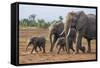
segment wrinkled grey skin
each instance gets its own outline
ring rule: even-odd
[[[76,53],[79,53],[79,49],[80,50],[83,52],[85,52],[85,47],[82,46],[82,37],[86,38],[88,43],[88,51],[86,51],[90,53],[91,51],[91,44],[90,46],[91,40],[96,39],[96,16],[92,14],[89,14],[87,15],[82,11],[79,12],[72,12],[73,14],[71,20],[70,24],[71,22],[71,26],[75,27],[75,28],[77,32],[77,33],[76,37],[77,35],[76,40]],[[69,23],[69,22],[68,21],[68,23]]]
[[[38,46],[41,52],[43,49],[43,53],[45,53],[45,45],[46,41],[44,37],[32,37],[29,42],[26,48],[26,52],[27,50],[27,49],[32,43],[33,47],[33,50],[32,48],[31,55],[35,48],[36,53],[37,51],[38,53],[37,48]],[[41,50],[41,48],[42,48],[42,49]]]
[[[61,22],[56,23],[51,24],[50,28],[49,26],[49,37],[51,45],[50,52],[52,52],[55,44],[57,40],[59,37],[59,36],[63,30],[64,28],[64,24]]]

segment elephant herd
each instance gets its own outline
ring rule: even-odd
[[[51,25],[49,28],[49,38],[51,46],[50,47],[50,52],[53,52],[53,50],[55,46],[57,47],[59,46],[58,52],[56,53],[59,53],[61,49],[64,50],[66,50],[67,53],[70,53],[70,49],[77,54],[79,53],[79,50],[83,52],[83,53],[87,52],[90,53],[91,51],[91,40],[96,39],[96,16],[93,14],[87,14],[82,11],[74,12],[72,11],[71,13],[70,11],[66,17],[64,22],[60,21],[57,22],[52,24]],[[43,53],[45,53],[45,47],[46,41],[45,37],[32,37],[30,40],[26,49],[27,51],[28,46],[31,44],[33,44],[33,48],[31,52],[32,53],[34,49],[37,53],[38,52],[37,50],[37,46],[41,52],[43,49]],[[88,49],[86,52],[86,48],[83,46],[82,45],[82,40],[83,36],[87,41],[88,43],[87,47],[88,45]],[[75,47],[73,47],[73,43],[75,43]]]

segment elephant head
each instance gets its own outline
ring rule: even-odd
[[[28,48],[32,43],[34,46],[35,42],[35,39],[36,41],[37,37],[33,37],[28,40],[28,44],[26,48],[26,52]]]
[[[65,24],[65,28],[68,32],[69,27],[73,27],[77,29],[78,30],[82,29],[83,27],[84,26],[85,26],[88,20],[87,16],[83,11],[75,12],[71,11],[73,12],[69,12],[66,18]]]

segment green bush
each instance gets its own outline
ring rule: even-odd
[[[36,27],[43,28],[47,28],[52,24],[56,22],[56,20],[50,21],[52,22],[47,22],[43,19],[37,19],[36,21],[35,17],[36,19],[36,15],[35,14],[31,14],[27,20],[26,18],[19,21],[19,26],[24,27]],[[58,17],[60,21],[63,20],[62,16],[60,16]]]
[[[24,20],[20,20],[19,25],[23,27],[35,27],[44,28],[48,28],[50,26],[50,22],[45,22],[45,20],[41,19],[36,20],[32,21],[31,21],[27,19],[22,19]]]

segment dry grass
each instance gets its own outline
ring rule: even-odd
[[[84,53],[84,54],[80,52],[80,54],[68,54],[65,52],[64,51],[59,54],[57,54],[57,50],[55,47],[53,53],[51,53],[49,52],[50,48],[50,44],[49,40],[48,35],[49,34],[48,29],[33,28],[20,28],[19,35],[20,36],[19,39],[19,62],[20,64],[29,63],[36,63],[49,62],[64,61],[70,61],[85,60],[92,60],[96,59],[96,42],[97,41],[93,40],[91,45],[92,51],[92,53],[88,54],[90,53]],[[32,46],[29,47],[27,52],[25,51],[27,44],[27,40],[31,37],[33,36],[45,36],[46,40],[47,40],[46,43],[46,53],[43,54],[42,52],[30,54],[30,52],[32,48]],[[85,39],[84,38],[82,42],[83,46],[85,46],[87,49],[87,43]],[[74,46],[75,48],[75,45]]]

